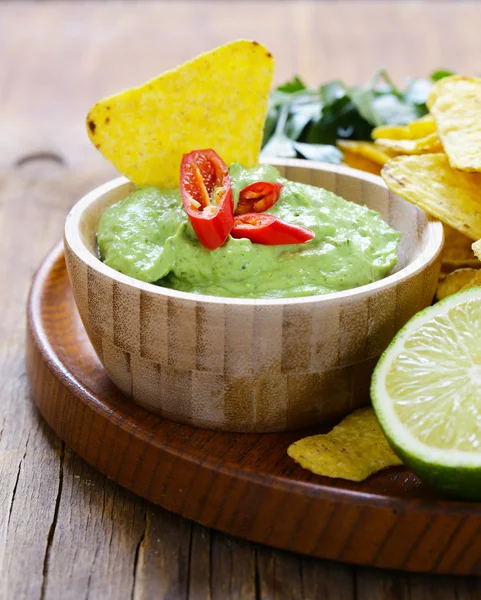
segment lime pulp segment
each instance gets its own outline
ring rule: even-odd
[[[443,301],[417,314],[396,336],[381,358],[374,373],[372,387],[372,400],[379,420],[388,438],[404,457],[440,465],[453,466],[481,467],[481,288],[474,288],[449,297]]]

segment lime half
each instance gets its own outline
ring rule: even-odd
[[[372,403],[382,428],[390,443],[406,465],[431,485],[452,496],[468,499],[481,499],[481,286],[451,296],[415,315],[395,337],[380,359],[374,372],[371,388]]]

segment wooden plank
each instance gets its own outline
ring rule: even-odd
[[[149,504],[147,508],[145,534],[139,547],[138,561],[135,571],[135,584],[132,597],[136,600],[148,600],[155,597],[164,598],[187,598],[192,529],[191,523],[157,507]]]
[[[211,540],[212,534],[211,530],[194,523],[192,526],[192,534],[190,552],[190,562],[188,588],[188,592],[187,597],[193,600],[207,598],[212,599],[211,582]]]
[[[132,597],[136,574],[137,554],[146,533],[146,503],[107,479],[67,449],[63,465],[63,482],[57,516],[52,533],[52,541],[44,570],[43,599],[75,600],[81,597],[126,600]]]
[[[357,569],[355,572],[355,587],[357,596],[355,600],[411,600],[409,581],[407,575],[401,572],[387,571],[383,571],[371,569]]]
[[[467,600],[465,597],[457,595],[456,586],[456,580],[452,578],[438,576],[434,578],[421,574],[417,575],[408,575],[409,587],[409,600],[430,600],[435,597],[438,600]]]
[[[256,552],[257,566],[257,591],[258,597],[262,600],[274,599],[279,600],[283,599],[296,600],[306,598],[303,583],[301,568],[302,560],[300,556],[284,552],[278,552],[265,547],[258,547]]]
[[[24,308],[30,280],[37,257],[42,255],[51,244],[51,237],[58,237],[60,232],[59,219],[55,220],[55,209],[41,202],[30,206],[35,186],[25,170],[22,174],[0,172],[0,279],[2,283],[0,287],[0,377],[2,383],[0,409],[0,535],[0,559],[2,578],[0,585],[0,597],[40,597],[43,585],[43,572],[48,555],[61,489],[63,444],[39,417],[30,400],[24,365]],[[37,233],[41,222],[43,236]],[[28,209],[30,218],[24,219]]]
[[[255,558],[255,547],[251,543],[224,535],[217,532],[212,532],[211,545],[211,554],[210,575],[212,600],[223,600],[227,598],[234,600],[240,600],[256,598]]]
[[[301,562],[301,573],[304,597],[307,600],[314,600],[321,598],[324,600],[350,600],[356,598],[356,592],[354,575],[355,571],[352,567],[337,563],[316,560],[306,557],[302,557]]]

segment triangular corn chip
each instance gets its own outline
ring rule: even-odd
[[[195,149],[213,148],[227,164],[236,161],[247,167],[256,165],[261,145],[264,122],[275,61],[265,47],[256,42],[241,40],[224,45],[204,54],[140,86],[101,100],[90,111],[87,118],[87,131],[92,142],[115,167],[137,185],[156,185],[162,187],[178,187],[181,156]]]
[[[436,218],[474,240],[479,240],[481,236],[481,173],[468,173],[452,169],[445,154],[427,154],[418,156],[402,156],[394,158],[387,162],[382,171],[382,176],[388,187],[394,192],[427,212]]]
[[[395,454],[389,445],[380,426],[372,408],[364,408],[356,411],[349,415],[328,433],[306,437],[290,445],[287,451],[289,456],[303,467],[318,475],[346,479],[354,481],[362,481],[372,474],[382,469],[392,466],[398,466],[403,463]]]
[[[465,171],[474,171],[481,172],[481,79],[455,76],[444,78],[437,82],[431,91],[427,103],[436,122],[438,132],[449,160],[451,167]]]

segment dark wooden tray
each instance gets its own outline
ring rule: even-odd
[[[372,566],[436,573],[481,574],[481,504],[444,501],[408,471],[398,468],[380,473],[359,484],[316,476],[296,465],[286,454],[287,446],[307,433],[261,434],[220,433],[177,424],[155,416],[131,403],[108,379],[89,342],[77,312],[67,276],[61,243],[47,257],[34,278],[28,305],[27,366],[33,397],[41,413],[58,435],[85,460],[124,487],[180,515],[233,535],[276,547],[324,558]]]

